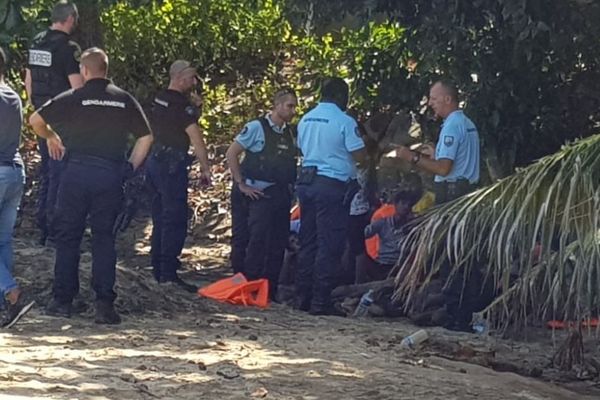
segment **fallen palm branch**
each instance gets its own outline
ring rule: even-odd
[[[548,319],[561,319],[575,321],[591,316],[596,316],[600,308],[600,134],[563,147],[558,153],[545,157],[495,184],[433,209],[414,223],[402,246],[402,258],[397,268],[395,298],[410,307],[417,294],[439,271],[440,265],[450,262],[452,277],[468,277],[472,268],[479,268],[502,295],[485,310],[487,317],[494,323],[521,327],[533,321]]]

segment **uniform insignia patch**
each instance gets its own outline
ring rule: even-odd
[[[358,126],[356,126],[354,130],[355,135],[359,138],[362,138],[360,130]]]
[[[185,112],[189,115],[193,117],[198,117],[198,113],[196,108],[192,106],[188,106],[185,108]]]
[[[29,50],[29,55],[28,60],[29,64],[33,66],[50,67],[52,66],[52,53],[48,51],[40,50]]]
[[[453,145],[454,141],[454,137],[452,136],[445,136],[444,138],[444,142],[445,146],[449,147]]]
[[[240,133],[238,134],[241,136],[242,136],[248,132],[248,126],[244,126],[244,127]]]
[[[78,62],[80,62],[80,60],[82,52],[81,48],[76,42],[69,40],[69,45],[71,45],[74,49],[73,55],[74,59]]]

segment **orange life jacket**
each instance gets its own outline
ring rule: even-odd
[[[380,245],[380,240],[379,235],[375,235],[365,240],[365,245],[367,254],[375,261],[378,257]],[[394,204],[383,204],[380,208],[376,210],[371,218],[371,223],[383,218],[386,218],[394,215],[396,211]]]

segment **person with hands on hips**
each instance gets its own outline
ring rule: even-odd
[[[92,286],[96,294],[96,307],[95,322],[101,324],[118,324],[122,320],[113,305],[116,295],[114,288],[116,273],[116,254],[113,227],[122,205],[124,171],[138,168],[144,162],[152,143],[152,135],[147,119],[138,102],[130,94],[114,85],[107,79],[108,67],[108,58],[105,52],[98,48],[90,48],[81,55],[80,69],[85,83],[83,87],[65,92],[48,101],[30,117],[29,121],[36,134],[46,140],[50,157],[56,160],[65,160],[58,192],[54,223],[56,250],[53,292],[53,299],[46,307],[46,313],[51,316],[70,317],[72,312],[72,302],[79,290],[78,272],[81,243],[88,215],[92,234]],[[125,169],[129,134],[135,135],[136,141],[128,161],[132,165]]]
[[[248,279],[268,278],[270,297],[275,299],[279,277],[289,233],[289,218],[292,188],[297,175],[297,152],[294,127],[290,123],[296,112],[297,98],[293,89],[285,87],[275,92],[272,110],[266,115],[248,123],[237,136],[226,152],[226,156],[233,180],[231,195],[232,213],[232,242],[231,261],[234,272],[243,272]],[[241,164],[239,159],[243,153],[245,158]]]
[[[412,163],[415,167],[435,175],[434,186],[436,197],[436,203],[440,204],[457,198],[472,191],[479,180],[480,170],[480,148],[478,131],[474,124],[459,107],[458,91],[455,85],[442,79],[431,86],[429,97],[429,105],[437,117],[444,120],[434,153],[431,145],[426,145],[418,151],[412,151],[404,146],[398,146],[397,151],[397,156],[406,161]]]

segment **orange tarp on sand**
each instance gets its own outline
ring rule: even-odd
[[[267,279],[261,279],[252,281],[248,281],[242,273],[237,273],[234,276],[220,280],[198,290],[198,295],[213,299],[222,302],[233,304],[248,306],[256,306],[265,309],[268,305],[269,287]]]

